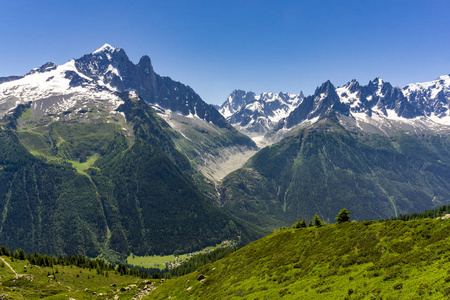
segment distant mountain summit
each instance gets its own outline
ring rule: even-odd
[[[303,93],[297,94],[280,93],[276,94],[272,93],[264,93],[257,95],[252,92],[248,92],[240,90],[234,90],[229,96],[219,109],[220,113],[234,126],[239,130],[248,135],[255,137],[263,135],[273,128],[275,124],[287,116],[301,103],[304,98]]]
[[[338,111],[344,114],[348,114],[348,109],[341,103],[340,99],[335,90],[335,88],[331,82],[327,81],[317,88],[313,96],[306,97],[298,107],[289,114],[281,123],[290,128],[305,120],[317,119],[323,116],[328,115],[332,112]]]
[[[449,117],[450,89],[450,75],[444,75],[431,82],[417,83],[411,84],[402,89],[403,94],[408,100],[408,102],[415,106],[422,114],[439,122],[439,120],[446,120],[447,124],[450,124],[448,121]]]

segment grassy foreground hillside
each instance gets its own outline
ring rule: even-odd
[[[394,221],[380,222],[370,221],[333,224],[318,228],[314,227],[299,229],[283,229],[259,240],[212,264],[207,265],[192,273],[174,280],[168,280],[149,295],[151,299],[342,299],[442,299],[450,296],[450,220],[425,219],[413,221]]]
[[[27,260],[23,260],[15,259],[9,256],[2,255],[0,258],[0,299],[111,299],[130,299],[147,295],[159,284],[159,280],[149,279],[142,279],[138,277],[127,275],[122,275],[117,271],[111,270],[101,271],[97,268],[91,268],[85,265],[82,268],[75,265],[67,265],[57,264],[50,266],[40,266],[32,264]]]

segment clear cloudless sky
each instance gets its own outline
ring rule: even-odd
[[[441,75],[450,74],[450,0],[371,0],[272,0],[213,0],[207,1],[193,0],[91,1],[39,0],[0,0],[0,76],[21,75],[49,61],[60,64],[94,51],[105,43],[123,48],[135,64],[142,55],[148,55],[157,73],[189,85],[208,103],[221,104],[235,88],[256,92],[283,92],[312,94],[317,86],[330,79],[335,86],[341,86],[354,78],[364,84],[378,76],[400,87],[412,82],[430,81]]]

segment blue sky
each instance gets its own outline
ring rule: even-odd
[[[366,0],[352,1],[289,0],[267,1],[200,1],[196,0],[182,1],[157,0],[139,1],[42,1],[0,0],[0,76],[20,75],[49,61],[59,64],[91,52],[106,43],[123,48],[135,64],[143,54],[149,55],[157,73],[189,85],[208,103],[221,104],[234,88],[257,92],[283,92],[311,94],[323,81],[330,80],[339,87],[354,78],[365,85],[371,78],[380,77],[394,85],[403,86],[409,83],[428,81],[450,72],[450,0],[373,1]]]

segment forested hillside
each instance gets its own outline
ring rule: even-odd
[[[50,254],[85,254],[93,258],[101,253],[113,261],[125,257],[131,252],[140,255],[193,251],[229,238],[243,243],[260,236],[260,232],[234,218],[219,208],[203,192],[196,183],[201,177],[191,166],[188,159],[177,150],[169,134],[171,129],[150,107],[137,97],[131,97],[126,93],[121,96],[124,102],[117,110],[125,115],[126,120],[110,123],[100,118],[81,122],[67,121],[53,122],[48,126],[32,122],[26,107],[21,107],[13,114],[6,117],[1,131],[0,182],[0,207],[3,216],[0,229],[0,240],[5,246]],[[23,123],[18,130],[13,130],[18,123]],[[124,127],[117,126],[121,121]]]

